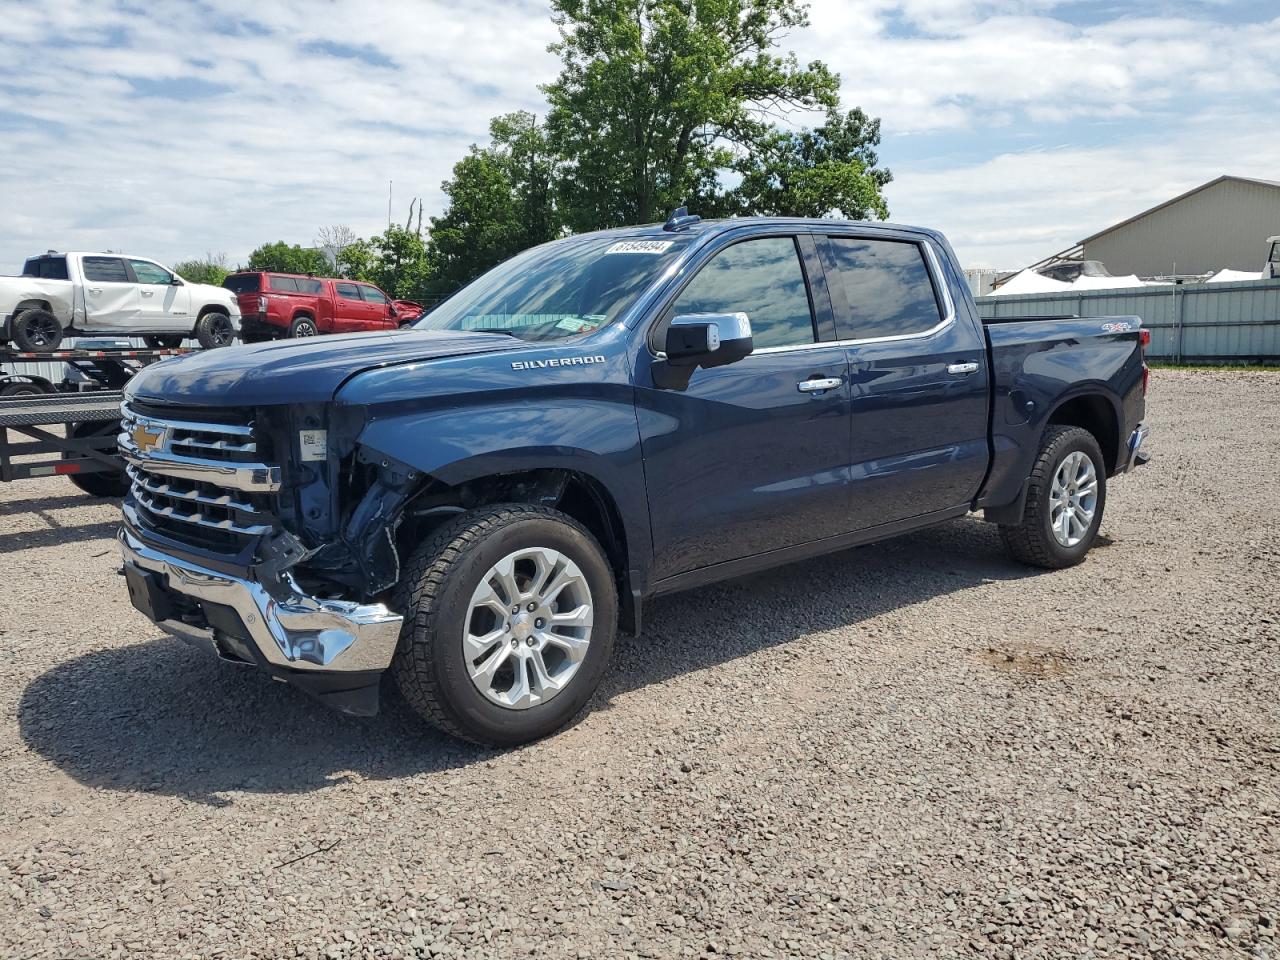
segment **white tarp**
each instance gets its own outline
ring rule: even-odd
[[[1240,281],[1256,281],[1262,279],[1262,272],[1242,271],[1227,269],[1223,269],[1212,275],[1206,282],[1211,283],[1233,282]]]
[[[987,295],[992,296],[1031,294],[1059,293],[1064,295],[1079,291],[1136,287],[1146,285],[1135,275],[1115,277],[1081,276],[1069,283],[1046,277],[1028,269],[1024,269]]]

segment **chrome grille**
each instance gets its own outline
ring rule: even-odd
[[[273,493],[280,488],[280,467],[261,461],[253,423],[204,422],[148,407],[145,416],[125,403],[122,407],[122,426],[118,441],[131,483],[131,492],[140,520],[172,536],[219,548],[235,548],[247,538],[268,534],[276,527]]]

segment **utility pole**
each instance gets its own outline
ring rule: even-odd
[[[393,181],[389,178],[388,185],[388,214],[387,225],[389,229],[392,221],[392,187]]]

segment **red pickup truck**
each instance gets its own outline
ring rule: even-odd
[[[241,337],[246,343],[288,337],[306,337],[325,334],[395,329],[412,318],[403,316],[397,305],[377,286],[366,282],[258,271],[247,271],[229,275],[222,285],[236,295],[242,316]]]

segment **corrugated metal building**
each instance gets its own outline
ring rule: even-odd
[[[1265,241],[1270,236],[1280,235],[1280,182],[1224,175],[1083,240],[1083,259],[1102,261],[1112,275],[1135,274],[1142,277],[1199,274],[1225,269],[1261,271],[1267,253]]]

